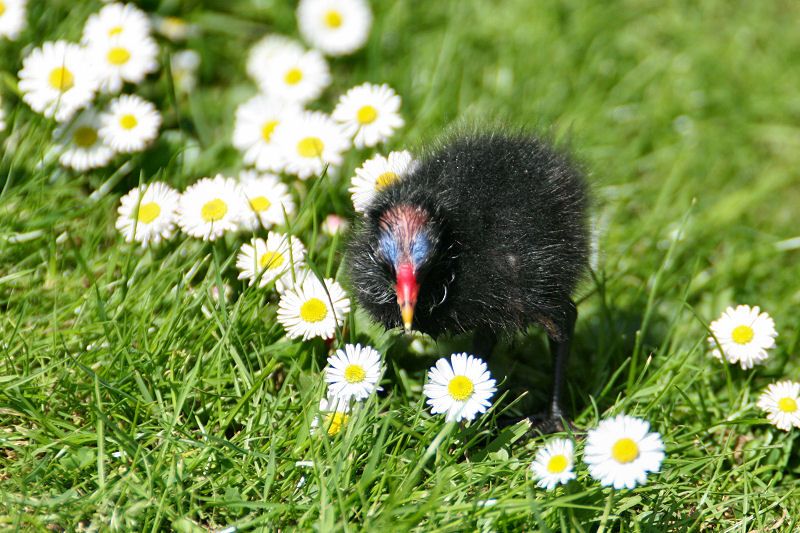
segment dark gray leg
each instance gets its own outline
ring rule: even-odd
[[[493,352],[497,342],[497,336],[494,332],[475,330],[473,338],[473,352],[472,354],[482,359],[487,360]]]
[[[563,427],[562,420],[566,418],[563,406],[563,394],[565,382],[567,364],[571,347],[571,343],[574,333],[575,324],[577,319],[577,310],[574,302],[570,301],[566,308],[566,315],[561,340],[554,340],[551,336],[550,341],[550,349],[554,362],[554,378],[553,391],[549,415],[551,422],[557,424],[557,427]]]

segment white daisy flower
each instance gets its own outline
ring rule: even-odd
[[[393,135],[394,131],[404,125],[404,121],[399,113],[401,98],[386,83],[380,86],[368,83],[364,83],[349,90],[341,96],[332,114],[333,119],[342,123],[346,134],[354,138],[354,145],[359,148],[372,147],[387,140]]]
[[[427,404],[431,406],[432,414],[445,413],[447,421],[473,420],[480,413],[484,413],[491,404],[490,399],[496,390],[495,382],[487,368],[487,364],[480,359],[465,353],[451,355],[450,361],[444,358],[439,359],[434,366],[428,371],[428,383],[424,384],[423,393],[428,397]]]
[[[246,207],[241,188],[235,180],[218,174],[213,178],[202,178],[186,189],[180,198],[178,213],[178,224],[185,233],[193,237],[211,241],[215,240],[226,232],[237,231],[239,222]]]
[[[574,446],[572,441],[568,439],[553,439],[537,451],[535,458],[530,467],[537,479],[537,486],[550,491],[559,484],[565,484],[576,477],[574,470]]]
[[[365,399],[375,390],[382,372],[381,355],[373,347],[347,344],[344,349],[338,349],[334,355],[328,358],[328,365],[325,369],[325,379],[328,384],[329,395],[345,400],[353,399],[359,401]]]
[[[27,0],[0,0],[0,38],[5,38],[13,41],[17,39],[22,31],[27,25],[26,14],[26,6]]]
[[[257,80],[262,91],[269,96],[284,101],[302,104],[309,102],[318,98],[331,81],[331,77],[327,63],[322,54],[315,50],[305,51],[298,53],[288,48],[284,48],[276,51],[270,60],[265,66],[263,77]]]
[[[775,346],[775,338],[778,334],[775,329],[773,319],[765,312],[760,312],[759,306],[751,307],[744,305],[740,305],[735,308],[728,307],[718,319],[710,324],[710,328],[714,336],[707,339],[712,348],[712,355],[721,360],[723,356],[732,364],[739,363],[743,369],[749,369],[767,359],[769,355],[767,351]]]
[[[277,176],[270,174],[259,174],[254,171],[242,171],[239,176],[242,190],[249,206],[243,214],[241,225],[243,230],[254,231],[262,227],[268,229],[275,225],[285,224],[287,217],[293,214],[295,210],[295,206],[287,185],[281,182]]]
[[[100,120],[98,113],[93,109],[87,109],[80,113],[77,118],[67,124],[63,124],[56,128],[54,135],[57,145],[57,149],[60,153],[59,162],[64,166],[81,172],[91,169],[106,166],[115,155],[115,151],[105,144],[99,136]]]
[[[326,279],[322,282],[313,276],[309,276],[303,282],[286,291],[282,296],[279,303],[278,320],[285,328],[287,336],[292,339],[300,337],[304,340],[319,337],[325,339],[334,338],[336,327],[343,325],[346,315],[350,310],[350,301],[342,287],[335,281],[331,279]]]
[[[171,239],[175,229],[176,213],[180,194],[167,185],[161,182],[152,182],[133,189],[121,199],[118,211],[119,216],[116,222],[116,227],[128,242],[136,241],[142,243],[143,247],[151,243],[158,244],[163,240]]]
[[[170,16],[155,18],[156,31],[170,40],[174,42],[184,41],[189,37],[198,34],[198,28],[194,25],[179,17]]]
[[[320,429],[325,431],[331,437],[337,435],[344,427],[348,423],[350,415],[349,416],[350,409],[349,402],[330,397],[319,401],[319,414],[312,422],[311,427],[312,433]]]
[[[101,116],[101,124],[100,135],[106,143],[117,151],[123,153],[130,153],[144,150],[158,135],[158,131],[161,124],[161,116],[154,105],[136,95],[122,95],[111,102],[106,110]]]
[[[767,417],[770,422],[778,428],[785,431],[789,431],[793,428],[800,428],[800,383],[787,380],[772,384],[763,392],[758,401],[758,407],[767,413]]]
[[[151,37],[133,36],[122,37],[121,35],[98,41],[91,42],[88,46],[88,54],[97,72],[101,90],[112,93],[117,93],[122,89],[124,81],[136,84],[142,83],[147,74],[157,71],[158,65],[157,59],[158,51],[158,46]]]
[[[650,423],[624,414],[600,422],[598,427],[588,432],[584,454],[584,461],[588,466],[590,474],[604,486],[612,486],[616,489],[627,488],[631,489],[646,482],[648,472],[658,472],[665,456],[663,443],[659,433],[650,431]]]
[[[305,50],[300,43],[282,35],[274,34],[266,36],[259,41],[251,48],[246,65],[246,69],[251,78],[260,85],[267,76],[269,70],[269,66],[275,57],[279,56],[283,53],[298,55],[302,55]]]
[[[291,276],[290,267],[300,268],[305,264],[306,249],[298,238],[293,238],[284,234],[269,232],[266,240],[259,238],[253,238],[250,244],[243,244],[237,256],[236,265],[240,272],[238,279],[248,279],[251,286],[259,279],[259,287],[265,287],[274,280],[281,278],[287,275]],[[284,281],[291,284],[291,278]]]
[[[75,44],[64,41],[44,42],[41,48],[34,49],[22,61],[23,66],[19,73],[19,87],[23,94],[23,100],[35,111],[60,121],[68,120],[77,110],[88,105],[93,99],[97,85],[96,75],[87,58],[84,50]]]
[[[336,214],[329,214],[322,223],[321,228],[324,233],[329,236],[332,237],[346,230],[348,226],[347,220],[344,218]]]
[[[136,39],[149,37],[151,30],[150,20],[146,14],[132,4],[113,3],[105,6],[97,13],[90,15],[84,27],[82,40],[86,44],[97,44],[111,38],[120,37]]]
[[[237,107],[233,139],[233,145],[242,152],[244,161],[247,165],[253,165],[259,170],[277,172],[282,171],[285,163],[284,154],[275,142],[274,132],[280,123],[293,121],[296,116],[300,114],[300,107],[295,104],[288,104],[263,95],[258,95]]]
[[[274,135],[274,142],[285,158],[285,172],[296,175],[301,179],[306,179],[313,175],[320,175],[327,164],[335,168],[342,163],[342,153],[350,147],[349,141],[338,125],[322,112],[307,111],[298,115],[290,121],[281,123],[276,129]]]
[[[306,41],[327,55],[338,56],[350,54],[363,47],[368,38],[372,20],[372,14],[366,0],[301,0],[298,6],[297,15],[300,32]]]
[[[386,157],[379,154],[364,162],[360,168],[356,169],[355,175],[351,180],[350,192],[355,210],[360,213],[365,213],[377,193],[387,186],[404,177],[409,173],[413,165],[412,155],[407,151],[394,151]]]
[[[170,71],[172,76],[173,82],[177,89],[186,93],[190,92],[196,87],[197,81],[197,71],[201,62],[201,57],[195,50],[187,49],[175,53],[171,56],[170,63],[171,67]]]

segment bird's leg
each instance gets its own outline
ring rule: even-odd
[[[550,353],[554,360],[554,378],[553,391],[549,414],[549,422],[556,428],[563,429],[563,422],[566,418],[563,406],[563,393],[566,375],[566,371],[577,315],[577,310],[574,302],[570,301],[565,307],[566,314],[560,339],[549,336]]]
[[[491,331],[487,331],[475,330],[473,338],[473,355],[477,356],[483,359],[488,359],[494,350],[497,342],[497,335]]]

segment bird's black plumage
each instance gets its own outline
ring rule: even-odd
[[[489,133],[454,136],[425,155],[409,175],[380,191],[353,235],[346,255],[351,286],[360,305],[388,328],[402,325],[395,289],[395,268],[382,245],[382,236],[388,231],[396,231],[401,242],[409,231],[425,232],[424,245],[418,267],[419,297],[414,314],[413,328],[433,335],[479,330],[492,333],[519,330],[537,322],[546,329],[552,340],[559,341],[567,334],[570,298],[587,266],[589,244],[587,223],[588,189],[581,171],[566,155],[539,138],[525,133]]]

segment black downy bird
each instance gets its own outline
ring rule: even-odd
[[[404,179],[396,181],[377,193],[348,245],[347,258],[350,282],[360,305],[376,320],[389,329],[402,326],[435,336],[474,331],[478,355],[488,357],[498,334],[523,330],[536,323],[547,332],[554,361],[554,386],[549,414],[534,421],[542,431],[555,431],[563,420],[562,395],[566,364],[578,311],[570,297],[587,268],[589,241],[587,221],[588,189],[581,171],[567,157],[539,138],[523,133],[491,133],[456,135],[429,153]]]

